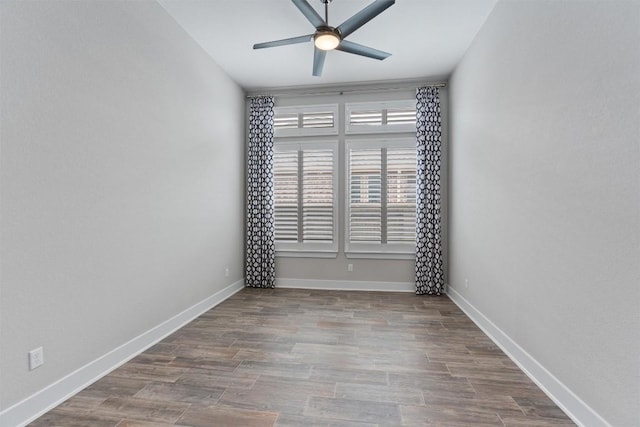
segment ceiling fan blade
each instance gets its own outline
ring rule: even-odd
[[[341,51],[359,55],[375,59],[382,60],[387,58],[392,55],[386,52],[375,49],[370,47],[355,43],[346,40],[342,40],[336,49]]]
[[[337,28],[343,38],[354,32],[366,23],[391,6],[395,3],[395,0],[376,0],[376,1],[363,9],[344,22],[339,26]]]
[[[312,75],[317,77],[321,76],[326,55],[326,51],[314,47],[314,52],[313,71]]]
[[[290,38],[273,41],[255,44],[254,43],[253,49],[259,49],[287,45],[302,43],[312,40],[314,34],[309,34],[311,35],[307,35],[296,37]]]
[[[327,25],[324,20],[309,3],[305,0],[292,0],[293,4],[298,8],[314,27],[326,26]]]

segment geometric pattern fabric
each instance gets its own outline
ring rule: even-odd
[[[273,148],[274,98],[269,96],[263,96],[250,98],[250,106],[247,167],[246,242],[245,281],[246,287],[265,288],[273,288],[275,284],[275,255],[273,165]]]
[[[442,249],[441,186],[441,148],[442,140],[439,92],[438,87],[425,87],[417,89],[416,102],[417,160],[416,169],[416,294],[440,295],[444,290],[444,275]]]

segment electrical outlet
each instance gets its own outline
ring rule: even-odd
[[[353,272],[353,264],[348,264],[347,268],[348,272]]]
[[[40,347],[33,350],[29,351],[28,355],[29,357],[29,370],[33,370],[42,365],[43,365],[44,361],[43,353],[43,349],[44,348]]]
[[[465,289],[468,289],[468,279],[465,278]]]
[[[229,267],[225,268],[225,277],[229,277],[229,268],[227,268]]]

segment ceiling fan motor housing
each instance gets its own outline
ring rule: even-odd
[[[314,35],[314,43],[317,48],[324,50],[332,50],[336,48],[339,44],[342,38],[341,37],[339,31],[335,28],[327,26],[321,26],[316,29],[316,33]]]

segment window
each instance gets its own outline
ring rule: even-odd
[[[394,254],[399,256],[413,254],[415,250],[416,151],[414,139],[395,139],[391,140],[352,141],[347,143],[346,157],[347,169],[347,216],[346,251],[348,255],[354,257],[381,253]]]
[[[302,255],[306,252],[324,253],[328,256],[335,256],[337,249],[337,141],[325,142],[275,143],[274,148],[274,205],[276,250],[280,252],[297,251],[297,253],[284,253],[290,256]]]
[[[337,257],[340,242],[344,242],[344,251],[348,257],[402,259],[411,259],[415,252],[415,198],[416,184],[415,99],[378,102],[311,105],[276,107],[274,111],[274,211],[276,250],[278,256],[295,257]]]
[[[274,110],[274,133],[275,137],[286,136],[320,135],[337,134],[338,130],[337,122],[338,110],[338,106],[334,104],[330,105],[318,105],[291,107],[276,107]]]
[[[416,120],[416,110],[415,101],[388,101],[390,102],[366,103],[350,103],[346,104],[345,113],[346,133],[350,134],[369,133],[392,132],[415,132]]]

